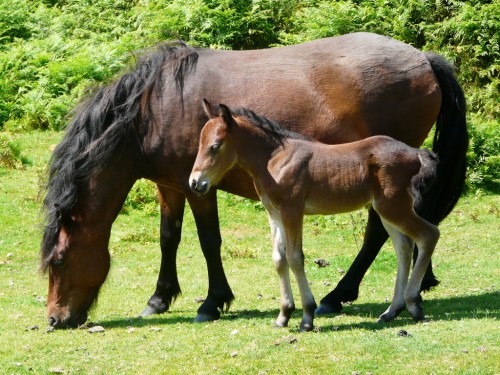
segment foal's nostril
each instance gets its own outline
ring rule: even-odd
[[[208,185],[207,181],[199,181],[195,179],[192,179],[190,184],[190,188],[195,192],[199,193],[203,193],[207,190],[208,186]]]
[[[197,181],[194,179],[191,180],[190,188],[194,191],[198,190],[197,189]]]

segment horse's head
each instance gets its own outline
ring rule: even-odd
[[[220,103],[218,112],[214,111],[210,103],[204,98],[203,103],[204,109],[209,119],[201,131],[199,146],[197,155],[189,180],[190,186],[193,191],[200,194],[204,194],[208,192],[210,188],[218,183],[224,175],[236,162],[237,157],[235,149],[231,142],[230,132],[236,122],[228,107]]]
[[[55,328],[74,327],[86,323],[88,311],[96,299],[100,288],[107,276],[110,266],[110,257],[107,249],[109,234],[98,221],[92,224],[83,223],[79,220],[75,220],[68,224],[61,226],[57,233],[47,233],[54,229],[47,227],[45,231],[45,237],[53,236],[52,250],[44,262],[49,274],[49,285],[47,305],[47,313],[48,323]]]

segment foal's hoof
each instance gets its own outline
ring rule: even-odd
[[[409,308],[408,307],[408,311],[412,317],[415,322],[426,321],[423,309],[417,304],[413,306]]]
[[[303,324],[301,322],[300,327],[300,332],[309,332],[313,331],[314,327],[315,326],[311,323],[307,323]]]
[[[335,314],[341,312],[342,308],[342,306],[339,302],[338,306],[336,305],[330,305],[320,304],[320,306],[315,310],[315,314],[316,316],[327,315]]]
[[[395,319],[395,315],[393,314],[389,314],[385,313],[385,314],[380,315],[378,321],[377,319],[377,323],[387,323]]]

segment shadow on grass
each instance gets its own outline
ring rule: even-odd
[[[146,317],[139,317],[139,316],[131,318],[104,320],[97,322],[100,325],[102,325],[107,328],[124,328],[131,327],[135,328],[153,326],[167,325],[171,325],[181,323],[192,323],[195,317],[189,317],[178,315],[176,311],[163,313],[165,314]]]
[[[486,293],[425,300],[422,305],[427,318],[431,321],[444,321],[468,319],[500,318],[500,290]],[[377,323],[378,316],[389,306],[389,302],[382,303],[370,303],[346,305],[341,313],[317,318],[316,323],[320,331],[343,330],[356,328],[370,330],[392,329],[404,326],[413,321],[406,311],[402,312],[400,316],[388,324]],[[182,323],[193,323],[195,316],[186,317],[182,312],[175,311],[175,305],[172,311],[160,315],[143,318],[136,318],[116,319],[98,322],[107,328],[116,328],[158,326]],[[263,310],[242,310],[231,311],[222,315],[221,319],[226,321],[242,319],[274,321],[278,314],[278,305],[275,309]],[[366,318],[364,322],[352,324],[344,324],[338,319],[330,324],[329,320],[339,315],[356,316]],[[294,319],[302,315],[302,309],[297,309],[293,315]]]
[[[447,321],[467,319],[471,319],[500,318],[500,291],[493,291],[487,293],[467,295],[445,298],[439,298],[426,300],[424,294],[424,299],[422,305],[427,320],[432,321]],[[378,330],[405,326],[414,321],[405,310],[393,321],[389,323],[377,323],[378,316],[383,313],[390,303],[390,301],[385,303],[376,303],[354,304],[345,306],[341,313],[350,316],[356,316],[367,318],[364,322],[352,324],[340,324],[340,320],[333,324],[327,324],[328,316],[319,318],[317,322],[323,331],[334,330],[342,330],[354,328],[372,330]],[[337,315],[331,315],[332,318]]]

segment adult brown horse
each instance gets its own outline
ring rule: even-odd
[[[217,110],[204,98],[204,109],[209,119],[201,131],[198,153],[189,179],[191,189],[202,196],[219,183],[228,170],[238,165],[252,177],[255,188],[268,214],[273,245],[272,258],[278,274],[281,295],[279,315],[275,323],[276,327],[286,327],[295,308],[289,273],[289,267],[296,278],[303,306],[303,316],[300,326],[301,331],[311,331],[314,327],[313,322],[316,303],[305,274],[302,244],[304,215],[350,212],[370,205],[380,217],[384,226],[391,238],[397,254],[398,264],[395,290],[391,306],[379,317],[382,322],[392,321],[405,307],[416,322],[424,319],[424,314],[419,302],[421,283],[439,237],[439,229],[416,214],[415,209],[420,203],[422,193],[434,181],[438,163],[436,155],[430,151],[413,148],[390,137],[379,135],[348,143],[329,145],[282,128],[279,124],[244,108],[230,109],[222,103]],[[413,247],[416,243],[418,251],[414,269],[408,281]]]
[[[415,147],[419,146],[437,120],[433,147],[441,161],[437,180],[426,196],[420,213],[432,223],[438,223],[450,212],[460,195],[465,177],[465,155],[468,143],[464,97],[449,65],[439,56],[420,52],[412,47],[386,37],[368,33],[357,33],[281,48],[250,51],[224,51],[191,48],[182,44],[162,47],[139,62],[134,70],[99,90],[78,108],[64,138],[55,150],[51,160],[45,199],[46,223],[41,249],[41,268],[49,273],[47,312],[49,324],[55,327],[74,326],[84,323],[110,267],[108,244],[112,225],[130,189],[138,178],[144,177],[157,183],[160,199],[162,261],[156,289],[143,315],[165,312],[180,291],[175,263],[186,199],[193,211],[201,245],[207,263],[209,279],[208,296],[198,310],[197,321],[217,319],[234,298],[224,273],[220,255],[221,240],[217,212],[216,192],[212,191],[200,198],[189,189],[188,178],[197,150],[199,134],[206,118],[199,103],[204,96],[234,106],[249,107],[291,129],[327,143],[342,143],[378,134],[389,135]],[[356,299],[361,279],[388,236],[376,214],[371,210],[362,249],[350,269],[336,288],[321,301],[319,314],[341,310],[341,302]],[[240,169],[234,169],[221,183],[219,188],[238,195],[258,199],[250,177]],[[428,288],[437,282],[431,276],[421,288]]]

